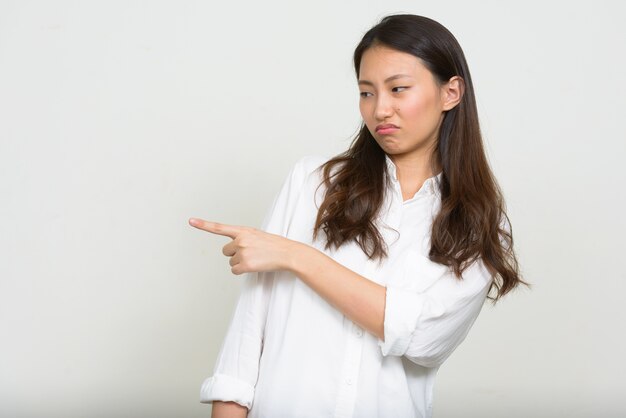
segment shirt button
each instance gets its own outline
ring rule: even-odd
[[[346,380],[346,384],[348,385],[352,385],[352,380],[351,378],[347,378]]]

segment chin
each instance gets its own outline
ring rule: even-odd
[[[379,140],[377,138],[377,142],[380,147],[388,154],[399,154],[403,153],[403,150],[399,148],[397,142],[394,140],[393,142],[385,139]]]

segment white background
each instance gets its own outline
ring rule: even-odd
[[[299,157],[314,154],[331,156],[346,149],[359,123],[358,92],[351,62],[353,49],[365,31],[387,13],[406,12],[433,17],[451,30],[463,46],[473,75],[489,158],[505,194],[525,277],[534,285],[485,308],[466,340],[441,369],[436,386],[435,417],[611,417],[626,414],[622,380],[626,373],[623,299],[626,290],[624,266],[626,151],[624,63],[626,39],[624,6],[618,1],[469,2],[465,1],[296,1],[236,2],[163,1],[0,1],[0,417],[209,417],[210,407],[199,403],[200,382],[210,375],[240,287],[220,249],[228,241],[188,227],[187,219],[192,216],[257,227],[290,168]]]

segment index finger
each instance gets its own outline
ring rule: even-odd
[[[215,222],[206,221],[202,219],[196,218],[190,218],[188,223],[192,226],[205,231],[216,234],[220,235],[227,236],[233,239],[241,232],[243,228],[238,226],[223,224]]]

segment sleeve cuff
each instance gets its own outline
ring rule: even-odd
[[[226,375],[217,374],[206,379],[202,385],[200,395],[200,403],[210,403],[214,401],[230,401],[235,402],[250,409],[251,407],[254,395],[254,388],[248,384],[238,379]]]
[[[401,356],[405,354],[410,343],[412,334],[416,328],[420,316],[422,312],[423,302],[419,294],[394,287],[387,286],[386,291],[386,295],[384,325],[384,341],[379,340],[378,344],[380,347],[383,356],[392,355],[397,356]]]

